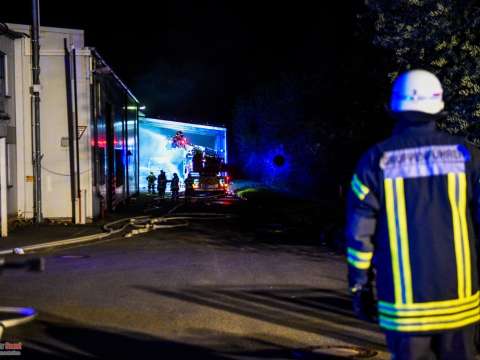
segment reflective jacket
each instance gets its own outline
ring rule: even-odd
[[[378,297],[379,323],[383,329],[404,332],[418,332],[425,333],[458,328],[475,323],[480,319],[477,261],[478,244],[476,236],[477,213],[479,197],[480,152],[463,139],[436,130],[434,122],[424,123],[407,123],[390,138],[370,149],[361,159],[352,180],[348,205],[347,228],[347,256],[350,286],[367,283],[367,273],[373,264],[375,271]]]

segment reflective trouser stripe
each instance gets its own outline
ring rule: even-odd
[[[404,184],[403,178],[390,179],[388,178],[384,180],[386,205],[389,235],[389,240],[392,262],[392,267],[395,297],[395,303],[400,304],[409,304],[413,303],[413,298],[412,283],[408,237],[408,232],[405,201]]]
[[[448,191],[452,212],[452,218],[454,242],[455,254],[456,259],[457,277],[458,297],[462,298],[470,296],[472,291],[471,286],[471,270],[470,247],[468,236],[468,230],[466,218],[466,178],[464,173],[457,174],[453,173],[448,173]]]

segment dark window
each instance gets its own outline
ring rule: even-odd
[[[115,149],[115,158],[116,178],[116,185],[117,187],[122,186],[124,185],[125,179],[125,170],[124,157],[124,153],[122,149]]]

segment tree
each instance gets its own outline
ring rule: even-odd
[[[362,17],[372,22],[374,26],[373,42],[376,46],[389,50],[393,58],[388,75],[392,81],[401,71],[416,68],[423,68],[436,74],[440,79],[444,87],[444,95],[448,116],[439,122],[439,127],[453,134],[466,135],[473,143],[480,144],[480,7],[476,1],[468,0],[450,0],[446,1],[428,0],[365,0],[366,10]]]

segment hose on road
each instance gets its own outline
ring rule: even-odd
[[[178,213],[174,215],[167,213],[168,214],[158,217],[142,216],[122,219],[105,225],[103,229],[111,233],[117,233],[123,231],[129,227],[134,228],[125,235],[125,237],[131,237],[135,235],[146,233],[154,230],[187,227],[189,224],[189,220],[205,221],[206,220],[219,220],[232,218],[234,215],[217,213]],[[123,225],[117,228],[111,227],[114,225],[123,224]]]
[[[160,229],[167,229],[185,227],[189,226],[189,220],[215,220],[228,219],[234,217],[234,215],[217,213],[178,213],[173,216],[173,212],[180,206],[177,205],[164,215],[157,217],[153,217],[146,215],[121,219],[105,224],[103,227],[104,232],[85,236],[33,245],[2,251],[0,251],[0,254],[25,254],[26,252],[48,248],[73,244],[101,239],[116,234],[124,232],[128,227],[134,228],[123,236],[128,237]],[[0,313],[6,313],[15,315],[15,317],[3,320],[0,320],[0,341],[5,329],[26,323],[32,320],[38,315],[34,308],[20,307],[4,307],[0,306]]]
[[[164,216],[154,217],[150,215],[144,215],[119,219],[103,225],[103,232],[84,236],[61,240],[29,245],[18,248],[4,250],[0,250],[0,255],[7,255],[11,254],[24,255],[25,253],[54,247],[70,245],[98,240],[126,231],[130,227],[134,228],[123,236],[130,237],[155,230],[185,227],[189,226],[189,220],[196,220],[200,221],[207,220],[218,220],[232,218],[234,215],[213,213],[180,213],[172,214],[184,204],[180,203],[171,208]],[[203,199],[210,199],[219,196],[213,196]]]
[[[28,322],[34,319],[38,315],[35,309],[27,307],[8,307],[0,306],[0,313],[6,313],[16,315],[12,318],[6,319],[0,321],[0,341],[2,338],[2,336],[5,329],[20,325]]]

